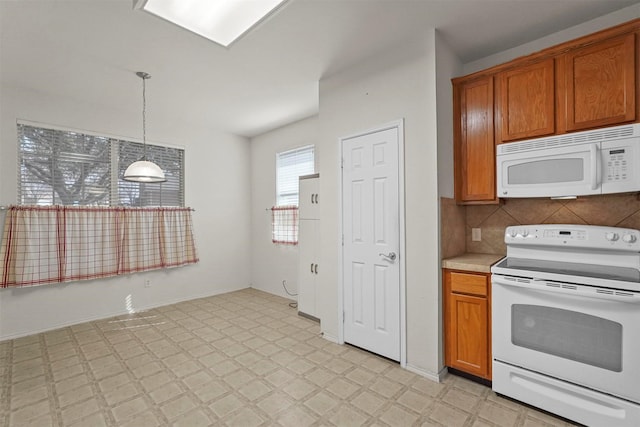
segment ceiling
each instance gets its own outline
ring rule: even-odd
[[[28,88],[139,114],[141,82],[134,71],[145,71],[153,75],[147,84],[149,123],[154,117],[176,118],[187,123],[197,123],[235,134],[250,137],[318,113],[318,83],[320,79],[387,50],[406,46],[408,42],[421,38],[429,28],[437,28],[464,63],[513,47],[633,4],[640,6],[639,0],[291,0],[279,11],[227,49],[151,15],[133,9],[131,0],[0,0],[0,78],[4,84]]]

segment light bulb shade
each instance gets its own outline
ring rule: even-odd
[[[146,183],[156,183],[165,182],[166,180],[164,173],[159,166],[152,162],[144,160],[140,160],[133,163],[127,168],[124,174],[123,179],[127,181]]]

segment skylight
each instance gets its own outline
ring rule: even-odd
[[[227,47],[278,8],[285,0],[136,0],[133,8],[143,10],[173,23],[223,46]]]

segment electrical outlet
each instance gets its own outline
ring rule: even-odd
[[[149,279],[145,279],[144,282],[144,287],[149,288],[147,287],[151,287],[151,281]]]
[[[472,228],[472,241],[476,241],[477,242],[481,241],[481,228]]]

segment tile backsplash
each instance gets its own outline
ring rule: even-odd
[[[442,238],[442,258],[458,255],[464,252],[477,253],[505,254],[504,231],[507,226],[525,224],[553,223],[560,224],[583,224],[613,226],[640,229],[640,198],[637,192],[611,195],[584,197],[572,200],[530,199],[502,199],[499,205],[479,205],[457,206],[454,199],[441,198]],[[481,228],[481,241],[471,241],[471,228]],[[464,217],[464,246],[460,235],[462,224],[461,217]]]

